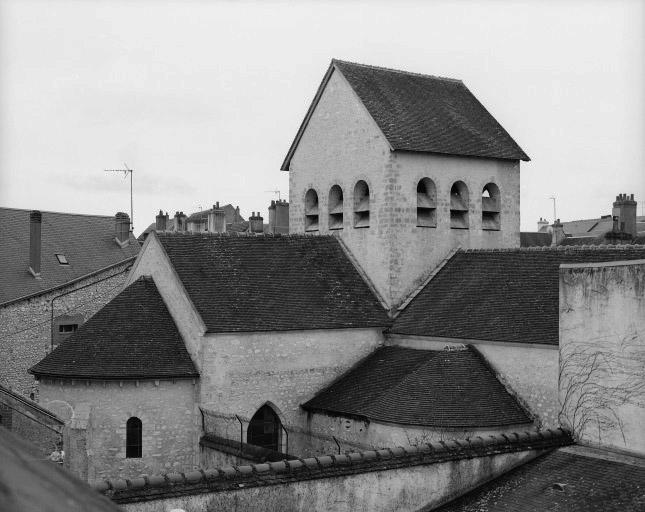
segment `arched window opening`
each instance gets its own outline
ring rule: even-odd
[[[136,417],[132,417],[127,420],[126,427],[126,458],[142,458],[142,423],[140,419]]]
[[[250,421],[247,432],[247,442],[251,444],[275,451],[280,451],[281,422],[278,416],[272,408],[265,404],[257,411]]]
[[[469,206],[469,194],[468,189],[465,183],[461,181],[457,181],[451,186],[450,201],[450,226],[454,229],[469,229],[469,224],[468,214]]]
[[[354,189],[354,227],[360,228],[369,227],[370,221],[370,205],[369,188],[366,182],[361,180],[362,181],[357,182]]]
[[[434,182],[428,178],[422,178],[417,185],[417,226],[422,227],[436,227],[436,188]]]
[[[500,200],[500,191],[496,184],[492,183],[489,183],[484,186],[482,193],[482,229],[487,230],[500,230],[500,213],[501,209]]]
[[[335,184],[330,190],[329,197],[329,229],[343,229],[343,193],[341,187]]]
[[[305,231],[317,231],[319,228],[319,216],[318,193],[313,189],[309,189],[305,196]]]

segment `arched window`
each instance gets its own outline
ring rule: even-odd
[[[469,193],[466,184],[462,181],[457,181],[451,186],[450,201],[450,226],[454,229],[469,229],[469,224],[468,214],[469,206]]]
[[[369,187],[365,181],[361,180],[356,183],[354,190],[354,227],[360,228],[365,227],[369,227],[370,223],[370,206]]]
[[[436,188],[434,182],[428,178],[422,178],[417,185],[417,226],[422,227],[436,227]]]
[[[127,420],[126,427],[126,458],[142,458],[142,423],[140,419],[136,417],[132,417]]]
[[[487,230],[500,230],[500,191],[496,184],[492,183],[487,183],[482,190],[482,229]]]
[[[265,404],[257,411],[250,421],[247,432],[247,442],[251,444],[275,451],[280,451],[281,422],[278,416],[270,406]]]
[[[318,193],[313,189],[309,189],[305,196],[305,231],[317,231],[319,228],[319,216]]]
[[[330,190],[329,195],[329,229],[343,229],[343,193],[341,187],[335,184]]]

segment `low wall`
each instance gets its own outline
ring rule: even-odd
[[[416,447],[399,448],[236,467],[229,467],[124,480],[107,481],[94,485],[97,490],[109,496],[129,512],[148,512],[178,508],[187,512],[220,511],[301,511],[316,510],[353,511],[414,511],[426,506],[435,506],[451,500],[525,462],[555,447],[571,444],[569,433],[561,430],[547,431],[432,443]]]

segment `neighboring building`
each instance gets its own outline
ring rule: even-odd
[[[520,160],[529,161],[528,157],[461,81],[333,60],[281,167],[290,174],[290,233],[333,233],[341,237],[390,307],[398,305],[411,290],[455,248],[511,248],[520,246]]]
[[[115,296],[125,280],[127,270],[138,253],[140,246],[129,232],[130,223],[127,214],[119,213],[114,217],[33,211],[0,207],[0,264],[3,270],[0,274],[0,384],[21,394],[36,398],[37,391],[27,370]]]

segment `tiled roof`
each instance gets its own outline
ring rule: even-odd
[[[292,155],[334,69],[339,70],[351,86],[394,150],[437,153],[455,155],[517,160],[530,160],[520,147],[460,80],[425,75],[336,60],[333,60],[327,73],[281,168],[287,171]]]
[[[449,351],[418,350],[392,346],[378,349],[358,365],[312,399],[303,405],[304,409],[322,411],[330,414],[356,416],[371,420],[410,425],[451,428],[493,427],[531,422],[520,406],[497,379],[479,354],[472,349]]]
[[[536,512],[555,511],[578,512],[625,512],[645,510],[645,466],[632,464],[569,452],[570,447],[551,452],[523,465],[452,502],[436,510],[443,512]]]
[[[157,233],[158,237],[193,303],[201,316],[209,332],[259,331],[388,326],[390,322],[387,314],[343,251],[338,240],[331,236],[274,236],[266,235],[246,236],[207,234],[181,234]]]
[[[458,251],[410,302],[395,320],[391,329],[393,333],[440,337],[526,343],[558,344],[559,308],[559,265],[563,263],[590,263],[645,258],[645,246],[630,245],[626,246],[600,246],[592,248],[573,247]]]
[[[0,208],[0,287],[0,304],[44,292],[137,256],[140,246],[132,235],[128,246],[121,248],[115,240],[115,217],[71,214],[42,211],[41,240],[41,279],[36,279],[29,271],[30,221],[30,210],[7,208]],[[61,265],[55,254],[64,254],[70,265]]]
[[[536,232],[520,232],[520,247],[547,247],[551,245],[552,239],[552,233]]]
[[[72,335],[32,368],[30,372],[38,376],[96,379],[117,379],[187,377],[198,377],[197,372],[174,322],[151,277],[142,277],[129,286],[84,324]]]

